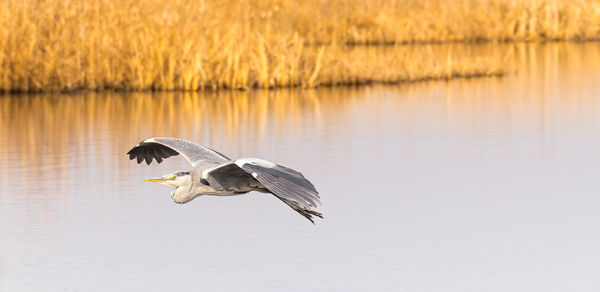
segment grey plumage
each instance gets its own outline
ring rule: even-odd
[[[263,189],[262,185],[249,173],[240,168],[239,166],[232,162],[223,164],[206,172],[206,176],[203,176],[209,185],[219,191],[238,192],[246,192],[257,189]]]
[[[284,168],[277,165],[273,167],[266,167],[261,165],[250,163],[245,163],[240,167],[247,172],[252,174],[256,179],[277,196],[285,199],[294,201],[304,208],[316,207],[316,202],[320,203],[318,193],[312,184],[297,172],[290,172],[288,168]]]
[[[127,153],[132,160],[136,159],[139,164],[144,161],[149,165],[154,158],[159,163],[167,158],[181,154],[193,165],[190,172],[182,172],[149,180],[178,187],[170,194],[176,203],[186,203],[201,195],[228,196],[238,195],[253,191],[257,191],[272,194],[309,220],[314,223],[312,216],[323,218],[321,213],[314,210],[320,202],[320,197],[314,185],[299,172],[290,168],[257,158],[245,158],[233,160],[214,150],[182,139],[161,137],[144,140],[134,147]]]

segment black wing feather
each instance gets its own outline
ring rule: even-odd
[[[129,154],[130,160],[137,159],[137,163],[140,164],[144,161],[149,165],[153,161],[151,160],[156,159],[157,163],[161,163],[165,159],[170,157],[179,155],[178,152],[162,144],[149,142],[142,143],[139,145],[132,148],[127,154]]]
[[[294,210],[306,218],[314,224],[314,221],[312,217],[313,215],[319,217],[319,218],[323,218],[322,214],[316,211],[305,208],[299,206],[296,202],[279,197],[275,196],[285,203]]]

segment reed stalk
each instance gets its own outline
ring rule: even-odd
[[[304,1],[258,0],[193,1],[185,0],[164,1],[160,0],[3,0],[0,4],[0,92],[23,92],[93,90],[175,90],[236,89],[355,84],[380,82],[390,83],[496,75],[506,71],[502,57],[491,58],[454,52],[437,52],[426,49],[408,49],[406,44],[468,42],[596,40],[600,37],[600,2],[589,0],[461,0],[453,1],[431,0],[308,0]],[[374,45],[388,45],[386,50],[370,49]]]

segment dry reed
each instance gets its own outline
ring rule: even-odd
[[[477,1],[405,0],[293,1],[273,0],[201,1],[179,0],[170,1],[148,0],[28,0],[4,0],[0,5],[0,92],[66,91],[82,89],[168,90],[237,89],[352,84],[378,82],[391,83],[407,81],[497,75],[502,73],[503,53],[492,56],[473,56],[459,52],[447,52],[397,45],[406,43],[427,42],[595,39],[600,36],[600,2],[584,0],[499,0]],[[374,48],[348,48],[349,44],[384,44],[398,44],[382,50]]]

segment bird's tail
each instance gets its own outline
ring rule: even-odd
[[[314,224],[314,220],[313,220],[312,216],[316,216],[320,218],[324,218],[322,214],[316,211],[306,208],[299,206],[296,202],[289,200],[276,196],[278,198],[289,206],[301,215],[308,219],[310,221]]]

